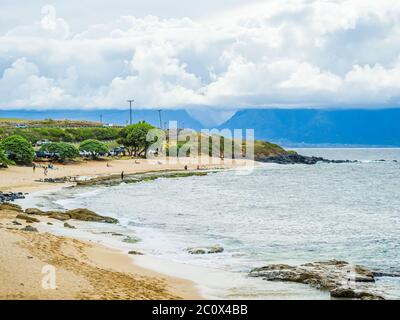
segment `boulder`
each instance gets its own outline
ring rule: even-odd
[[[94,212],[87,209],[81,208],[77,208],[79,209],[70,210],[65,213],[65,214],[69,215],[71,219],[79,220],[84,221],[98,222],[109,223],[118,223],[118,220],[113,218],[99,215]]]
[[[139,239],[135,237],[130,236],[126,236],[122,241],[126,243],[129,243],[133,244],[139,242]]]
[[[25,227],[20,230],[22,231],[33,232],[37,232],[39,231],[35,228],[29,225],[25,226]]]
[[[382,295],[376,293],[370,283],[375,282],[374,273],[367,268],[359,265],[354,266],[344,261],[334,260],[320,262],[308,263],[297,266],[293,266],[284,264],[273,264],[251,270],[249,277],[259,277],[269,281],[283,281],[300,283],[309,285],[315,288],[329,291],[332,297],[358,299],[383,299]]]
[[[129,251],[128,254],[133,255],[143,255],[143,253],[133,250],[131,251]]]
[[[65,222],[64,225],[65,228],[75,229],[75,226],[70,225],[69,223]]]
[[[23,212],[22,208],[21,207],[21,206],[15,204],[7,203],[0,203],[0,210],[8,210],[20,212]]]
[[[16,219],[18,219],[24,220],[28,223],[35,223],[40,222],[39,220],[33,217],[23,214],[18,214],[16,217]]]
[[[39,209],[35,208],[27,208],[26,210],[25,208],[25,213],[29,215],[48,215],[48,214]]]
[[[222,246],[218,245],[214,245],[214,246],[207,247],[203,247],[187,248],[188,253],[193,254],[210,254],[221,253],[225,250],[224,249]]]

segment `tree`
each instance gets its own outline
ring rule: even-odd
[[[155,127],[145,122],[139,122],[139,123],[127,126],[120,133],[120,137],[117,141],[122,144],[126,147],[130,155],[141,156],[147,152],[147,150],[154,141],[147,141],[147,135],[150,130],[155,129]]]
[[[16,135],[12,135],[14,136],[10,136],[2,141],[1,146],[7,155],[9,159],[14,161],[18,164],[27,165],[31,164],[34,158],[35,154],[34,150],[30,142],[29,142],[23,137]]]
[[[89,152],[92,156],[93,160],[97,158],[99,154],[105,153],[109,152],[107,146],[103,143],[97,140],[91,139],[83,141],[80,145],[79,150],[85,152]]]
[[[40,151],[48,152],[57,154],[58,158],[63,161],[66,160],[75,158],[79,156],[79,150],[74,146],[68,143],[62,142],[58,142],[54,143],[50,143],[43,145],[40,149]]]
[[[12,163],[13,162],[9,160],[4,151],[1,147],[0,145],[0,167],[8,167],[6,166]]]

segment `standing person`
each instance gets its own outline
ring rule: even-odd
[[[36,165],[34,162],[32,168],[33,169],[33,173],[35,173],[36,169]]]
[[[121,174],[121,180],[124,180],[124,171],[122,171]]]
[[[47,176],[48,172],[48,168],[46,165],[44,168],[44,175]]]

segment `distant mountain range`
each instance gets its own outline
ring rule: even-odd
[[[254,129],[256,138],[270,141],[289,146],[335,145],[372,146],[400,146],[400,109],[354,110],[291,109],[246,109],[235,113],[229,120],[222,124],[217,128],[242,129]],[[99,121],[101,116],[103,123],[109,123],[125,125],[129,119],[129,110],[84,110],[48,110],[44,111],[22,110],[0,110],[0,118],[47,119],[45,118]],[[184,110],[162,110],[162,117],[163,126],[171,120],[177,121],[180,128],[184,127],[198,130],[205,127],[199,121],[192,117]],[[157,110],[133,110],[133,121],[144,120],[159,127],[159,116]]]
[[[287,146],[292,145],[343,145],[376,146],[400,146],[400,109],[355,110],[332,110],[310,109],[268,109],[256,110],[250,109],[237,112],[233,117],[219,127],[224,128],[254,128],[256,139],[263,139],[276,142]]]
[[[110,123],[117,125],[127,125],[130,117],[129,110],[112,110],[108,109],[104,110],[89,110],[81,109],[79,110],[0,110],[0,118],[17,118],[38,120],[39,119],[50,119],[61,120],[65,119],[76,120],[84,120],[97,122],[101,121],[105,124]],[[198,130],[204,127],[200,122],[190,116],[186,110],[163,110],[161,114],[162,125],[168,124],[168,121],[177,121],[178,128],[186,127]],[[156,126],[160,126],[159,114],[157,110],[133,110],[132,115],[132,119],[133,123],[143,120]]]

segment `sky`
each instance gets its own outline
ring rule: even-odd
[[[247,108],[280,107],[284,108],[303,107],[398,107],[400,100],[400,0],[266,0],[262,1],[212,0],[193,1],[163,0],[132,1],[80,0],[59,1],[25,0],[0,0],[0,108],[14,109],[93,108],[125,108],[127,98],[135,98],[135,106],[142,108],[185,108],[195,114],[205,109],[212,117],[227,117],[235,110]]]

